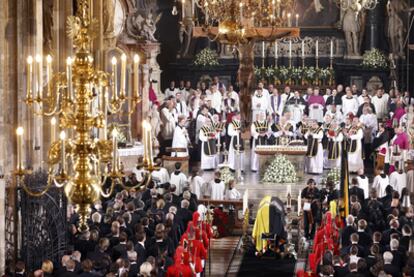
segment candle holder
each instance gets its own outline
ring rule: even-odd
[[[305,57],[302,57],[302,68],[305,68]]]
[[[278,58],[275,58],[274,61],[275,68],[276,67],[278,66]]]
[[[333,69],[333,61],[334,59],[331,55],[330,60],[330,69]]]
[[[292,66],[292,57],[289,57],[289,68],[293,67]]]
[[[262,57],[262,68],[266,67],[265,66],[265,57]]]
[[[315,68],[318,69],[319,67],[319,58],[320,57],[316,56],[315,61]]]

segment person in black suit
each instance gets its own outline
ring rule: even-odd
[[[333,258],[334,276],[335,277],[344,277],[349,273],[349,269],[348,267],[343,265],[343,261],[341,257],[339,256],[334,256]]]
[[[396,266],[398,268],[403,268],[403,267],[405,264],[406,258],[405,253],[400,250],[399,247],[399,242],[398,240],[393,238],[390,242],[390,249],[393,256],[392,265]]]
[[[17,261],[15,267],[15,277],[23,277],[27,276],[25,270],[26,270],[25,265],[26,264],[22,261]]]
[[[128,259],[130,263],[128,275],[128,277],[136,277],[139,272],[139,267],[137,261],[137,252],[135,251],[128,251]]]
[[[383,253],[383,257],[384,263],[383,269],[385,273],[389,274],[393,277],[398,277],[400,276],[399,272],[400,272],[399,268],[392,264],[393,259],[393,255],[391,252],[387,251]]]
[[[385,230],[382,234],[382,239],[381,244],[384,245],[389,245],[391,239],[391,235],[393,234],[397,234],[399,238],[400,236],[401,238],[401,234],[398,230],[399,226],[399,222],[398,219],[394,218],[390,221],[389,226],[390,224],[390,229]]]
[[[403,251],[404,253],[409,250],[410,239],[411,239],[412,234],[412,230],[410,226],[406,224],[406,225],[403,226],[402,231],[402,236],[399,242],[400,244],[400,248],[404,250]]]
[[[98,245],[94,251],[87,254],[87,258],[94,262],[95,263],[99,261],[99,262],[107,264],[107,266],[109,266],[111,262],[111,258],[110,257],[107,253],[107,251],[110,245],[109,239],[107,238],[101,238],[99,241]]]
[[[93,265],[92,261],[89,259],[85,259],[82,263],[82,273],[78,276],[81,277],[95,277],[97,276],[92,273]]]
[[[125,232],[121,232],[119,238],[119,244],[114,246],[112,249],[112,252],[111,257],[113,261],[115,261],[120,258],[124,258],[123,259],[127,258],[127,250],[126,246],[128,237],[126,233]]]
[[[137,254],[137,267],[139,268],[143,262],[145,262],[147,258],[146,248],[145,244],[146,238],[146,233],[143,231],[140,232],[136,234],[137,240],[137,242],[134,249]]]
[[[358,229],[357,233],[359,237],[359,242],[357,243],[366,249],[368,249],[369,245],[370,247],[372,243],[371,235],[367,232],[366,227],[367,229],[367,223],[365,219],[360,219],[358,222]]]
[[[76,264],[74,260],[70,259],[66,262],[66,271],[59,275],[61,277],[75,277],[79,276],[75,273],[75,270]]]
[[[348,246],[351,244],[350,239],[351,234],[355,233],[357,230],[355,229],[354,222],[354,217],[351,215],[349,215],[346,219],[347,226],[344,228],[341,234],[341,244],[343,248]]]
[[[188,200],[185,199],[181,201],[181,210],[180,208],[177,212],[177,215],[182,219],[183,223],[184,231],[185,229],[186,231],[188,222],[192,220],[192,213],[189,209],[189,206],[190,204]]]
[[[364,275],[358,272],[358,267],[357,263],[353,263],[355,262],[349,264],[349,273],[344,277],[364,277]]]
[[[350,240],[351,244],[350,245],[346,247],[342,247],[341,251],[341,255],[344,255],[353,254],[359,257],[364,257],[365,255],[365,248],[360,245],[358,245],[359,237],[357,233],[353,233],[352,235],[351,233]],[[352,252],[357,252],[355,253],[350,253]]]
[[[356,195],[357,199],[358,199],[359,203],[364,203],[364,193],[363,189],[359,188],[358,180],[356,178],[352,178],[351,184],[351,188],[349,190],[349,196]]]

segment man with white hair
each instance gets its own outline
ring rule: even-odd
[[[393,261],[393,255],[391,252],[387,251],[383,253],[383,257],[384,263],[383,269],[385,272],[393,277],[397,277],[400,276],[399,273],[399,268],[392,263]]]
[[[356,232],[357,230],[355,229],[354,222],[354,217],[351,215],[350,215],[346,218],[346,222],[347,226],[343,229],[341,236],[341,241],[342,247],[346,247],[346,246],[350,245],[350,240],[351,234]]]
[[[137,276],[137,275],[139,272],[139,268],[137,262],[137,252],[135,251],[128,251],[127,256],[130,263],[129,271],[128,276]]]
[[[390,244],[390,250],[393,256],[393,259],[392,264],[398,267],[399,268],[403,268],[406,259],[405,254],[406,253],[401,252],[400,248],[399,247],[400,245],[399,240],[395,239],[391,239]]]

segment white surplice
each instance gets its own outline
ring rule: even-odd
[[[229,166],[232,170],[236,170],[239,163],[240,161],[240,166],[242,171],[243,171],[244,161],[244,151],[240,152],[239,156],[237,155],[236,151],[237,151],[233,146],[234,142],[233,141],[238,139],[240,132],[240,131],[235,129],[234,125],[231,122],[228,126],[228,134],[231,138],[229,147],[228,160]],[[239,157],[239,161],[236,159]],[[238,144],[236,140],[236,145]]]
[[[201,168],[205,170],[214,169],[218,166],[217,161],[218,161],[217,154],[211,155],[207,155],[204,150],[205,144],[209,142],[208,141],[210,138],[202,131],[204,130],[200,130],[199,134],[199,138],[202,143],[201,146]]]
[[[319,174],[323,173],[323,158],[324,154],[323,153],[323,149],[321,141],[323,137],[323,131],[320,127],[318,133],[308,132],[305,134],[305,138],[308,139],[308,137],[312,135],[312,138],[318,140],[318,145],[317,154],[313,157],[307,157],[305,165],[306,171],[308,173]]]
[[[356,172],[359,170],[364,168],[364,166],[362,156],[362,145],[361,141],[363,137],[363,131],[360,127],[356,133],[356,134],[350,136],[350,139],[356,141],[356,150],[353,152],[349,152],[348,155],[348,163],[349,171],[352,172]]]
[[[171,152],[171,156],[173,157],[177,156],[178,157],[187,157],[188,155],[188,133],[185,127],[180,127],[182,126],[177,125],[174,131],[174,133],[172,143],[172,148],[184,148],[187,150],[184,152],[177,152],[173,151]]]

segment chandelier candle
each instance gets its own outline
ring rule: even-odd
[[[112,73],[113,77],[112,82],[113,82],[112,87],[113,87],[112,92],[112,99],[113,101],[117,101],[118,100],[117,91],[117,61],[116,57],[112,57]]]
[[[61,161],[62,173],[65,173],[66,171],[66,160],[65,155],[66,157],[66,152],[65,145],[66,135],[65,131],[61,131],[60,133],[61,147]]]
[[[288,22],[288,27],[291,27],[292,26],[291,17],[291,13],[289,13],[287,14]]]
[[[112,143],[113,151],[112,168],[113,172],[116,172],[117,168],[118,170],[117,163],[117,131],[115,127],[112,131]]]
[[[120,96],[122,99],[125,98],[125,94],[126,76],[126,56],[127,55],[123,54],[121,56],[121,77],[120,92]]]
[[[240,20],[242,23],[243,19],[243,5],[242,1],[239,5],[240,10],[239,8],[240,12]]]
[[[295,22],[295,26],[298,27],[299,14],[296,14],[295,17],[296,18]]]
[[[46,72],[47,88],[46,95],[47,97],[52,94],[51,89],[51,85],[52,71],[52,59],[51,55],[47,55],[46,60]]]
[[[330,45],[330,58],[333,58],[333,41],[331,38]]]
[[[278,43],[276,39],[275,41],[275,59],[279,58],[278,57]]]
[[[24,131],[23,127],[19,127],[16,129],[17,141],[17,171],[20,171],[24,169],[22,161],[22,153],[23,149],[22,142],[22,137],[24,133]]]
[[[66,72],[67,76],[67,80],[68,98],[70,102],[73,98],[73,92],[72,75],[72,62],[73,62],[71,57],[68,57],[66,61],[67,65],[67,70]]]
[[[51,143],[55,142],[56,140],[56,119],[57,118],[53,117],[51,119]]]
[[[37,95],[37,100],[40,100],[42,97],[42,91],[43,87],[42,80],[42,59],[40,55],[36,55],[35,59],[37,66],[37,73],[36,71],[37,79],[37,91],[36,89]]]
[[[305,57],[305,48],[304,41],[303,39],[301,44],[303,45],[301,45],[302,59]]]
[[[298,202],[298,211],[297,215],[300,216],[301,208],[301,196],[299,191],[298,199],[297,204]]]
[[[182,18],[184,21],[185,15],[185,0],[182,0]]]
[[[289,40],[289,57],[291,60],[292,56],[292,42],[293,41]]]
[[[27,61],[27,71],[26,69],[27,79],[26,98],[30,101],[32,98],[32,83],[33,65],[33,58],[32,56],[28,56]]]
[[[316,53],[316,58],[318,58],[319,54],[319,42],[317,39],[316,42],[315,49],[316,47],[315,51],[316,51],[315,55]]]
[[[140,59],[138,54],[135,54],[134,57],[134,80],[133,85],[134,97],[138,98],[139,96],[139,61]]]

